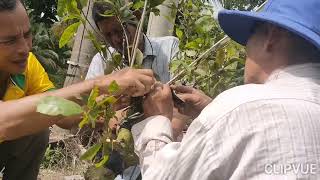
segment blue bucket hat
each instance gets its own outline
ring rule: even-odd
[[[267,22],[283,28],[303,38],[313,44],[320,49],[320,0],[269,0],[264,7],[262,11],[258,12],[241,11],[231,10],[223,10],[219,12],[218,17],[219,23],[221,27],[228,36],[235,41],[245,46],[247,42],[251,35],[256,22]]]

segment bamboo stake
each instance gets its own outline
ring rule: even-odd
[[[139,24],[138,33],[137,37],[136,37],[134,46],[133,55],[132,55],[130,67],[133,67],[135,62],[137,50],[139,42],[139,40],[140,38],[143,25],[146,14],[146,11],[148,0],[145,0],[145,2],[142,16]]]

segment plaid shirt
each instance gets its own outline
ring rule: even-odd
[[[265,84],[250,84],[237,87],[224,92],[205,108],[200,115],[190,126],[181,143],[172,141],[172,135],[170,122],[167,118],[160,116],[151,117],[133,127],[133,131],[135,142],[135,150],[139,156],[144,179],[157,180],[183,180],[192,179],[196,180],[217,179],[244,180],[264,180],[309,179],[320,180],[320,123],[319,119],[320,115],[320,64],[304,64],[286,68],[273,73]]]

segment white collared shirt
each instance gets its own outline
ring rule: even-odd
[[[153,55],[155,56],[152,66],[153,71],[159,76],[161,82],[165,83],[170,80],[169,65],[171,61],[176,55],[179,50],[179,41],[176,37],[170,36],[166,36],[168,37],[145,38],[145,45],[144,56]],[[93,58],[91,63],[87,74],[86,79],[91,79],[105,74],[106,64],[103,59],[99,52]],[[115,50],[113,48],[108,48],[112,54]],[[109,52],[106,56],[111,56]]]
[[[320,64],[304,64],[286,68],[273,73],[265,84],[249,84],[233,88],[222,93],[207,106],[189,128],[181,143],[172,141],[172,133],[170,121],[162,116],[151,117],[134,126],[132,130],[135,142],[135,149],[140,158],[140,162],[144,179],[149,180],[231,180],[290,180],[303,179],[320,180]]]

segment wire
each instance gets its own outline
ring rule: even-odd
[[[133,170],[132,172],[129,180],[131,180],[137,167],[137,165],[136,165]]]

